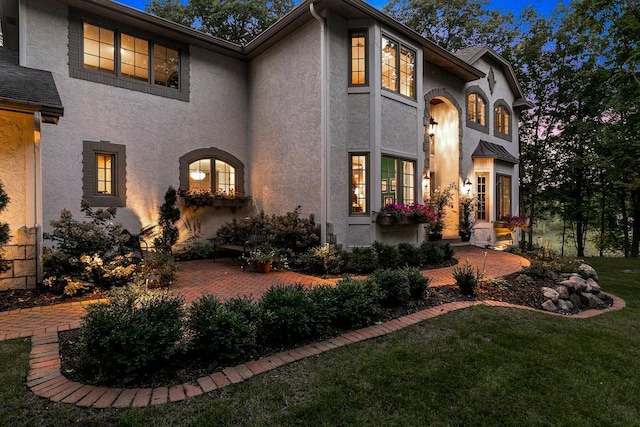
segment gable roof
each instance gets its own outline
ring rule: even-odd
[[[64,109],[51,72],[42,70],[18,66],[16,53],[4,48],[0,48],[0,94],[0,105],[12,109],[31,111],[40,111],[44,122],[56,123],[59,117],[63,115]]]
[[[515,96],[515,98],[512,106],[517,109],[525,109],[532,108],[535,106],[524,98],[524,94],[513,69],[510,63],[491,48],[484,46],[477,46],[473,47],[468,47],[455,52],[454,55],[468,63],[473,64],[481,58],[486,56],[499,64],[508,83]]]
[[[480,140],[478,145],[472,154],[472,159],[479,158],[491,158],[504,161],[510,163],[515,164],[519,163],[519,159],[508,152],[503,146],[486,141]]]
[[[110,0],[65,0],[69,6],[121,22],[183,42],[247,61],[256,57],[292,33],[305,23],[314,19],[310,11],[311,3],[318,13],[328,10],[347,19],[374,19],[386,27],[411,40],[422,48],[425,60],[432,63],[467,82],[484,77],[484,73],[469,63],[457,57],[452,53],[440,47],[413,30],[361,0],[305,0],[249,43],[243,46],[220,39],[190,28]]]

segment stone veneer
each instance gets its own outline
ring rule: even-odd
[[[3,258],[9,262],[9,270],[0,273],[0,291],[11,289],[28,289],[35,288],[37,272],[36,265],[36,228],[31,228],[23,227],[15,231],[15,236],[14,240],[17,244],[7,245],[2,248],[3,252]]]

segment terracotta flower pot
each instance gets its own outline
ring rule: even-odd
[[[256,264],[256,268],[259,273],[261,273],[265,274],[270,272],[271,268],[271,263],[270,261],[264,262],[258,262],[257,260]]]

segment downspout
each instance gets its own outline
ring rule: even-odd
[[[42,231],[39,222],[39,213],[41,210],[41,175],[40,152],[41,130],[41,125],[42,121],[40,112],[34,112],[34,145],[33,154],[34,186],[33,190],[34,198],[34,212],[33,225],[35,236],[34,243],[36,275],[36,283],[41,282],[42,278],[41,264],[42,248]]]
[[[310,13],[321,25],[320,41],[321,43],[320,51],[321,57],[321,104],[321,143],[322,147],[321,160],[321,216],[320,221],[321,225],[321,244],[328,243],[327,234],[327,229],[329,218],[329,209],[328,205],[329,199],[328,190],[329,192],[328,178],[329,180],[328,161],[329,157],[328,152],[328,129],[327,131],[328,121],[327,113],[328,105],[328,93],[326,80],[327,74],[327,62],[326,47],[327,43],[326,38],[326,19],[317,14],[314,7],[314,3],[310,3]]]

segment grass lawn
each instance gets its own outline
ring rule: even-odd
[[[619,259],[589,259],[600,275],[603,289],[626,299],[627,308],[586,320],[563,318],[511,309],[477,307],[447,314],[386,336],[338,349],[278,369],[225,389],[179,403],[139,409],[117,410],[82,409],[34,397],[25,386],[28,364],[29,340],[0,341],[0,425],[5,426],[176,426],[180,425],[327,426],[365,425],[370,426],[482,426],[551,425],[565,426],[640,425],[640,261]]]

